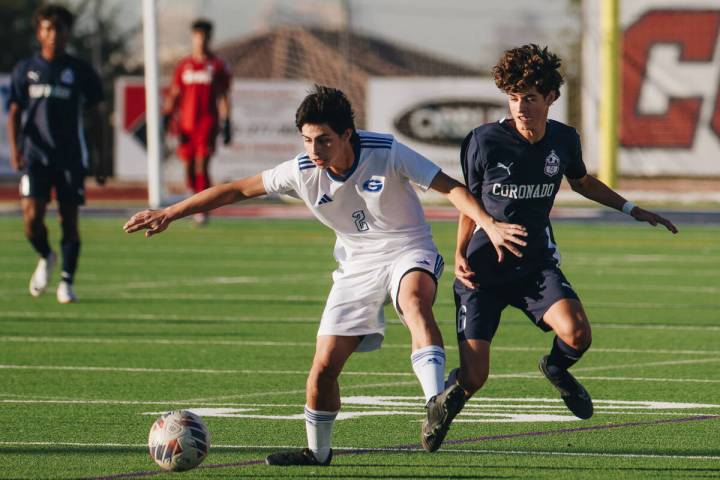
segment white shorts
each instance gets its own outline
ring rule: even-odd
[[[318,335],[345,336],[364,336],[356,351],[363,352],[379,349],[383,340],[385,329],[385,322],[383,307],[391,300],[402,321],[403,318],[397,303],[397,297],[401,281],[405,274],[414,270],[425,270],[437,281],[445,268],[443,258],[436,250],[420,249],[410,249],[393,258],[388,258],[387,262],[378,262],[371,264],[358,262],[352,263],[346,262],[333,273],[334,283],[328,297],[319,328]]]

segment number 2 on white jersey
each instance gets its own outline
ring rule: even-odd
[[[365,220],[365,214],[363,210],[359,210],[352,213],[352,217],[354,218],[355,225],[360,232],[369,230],[369,226]]]

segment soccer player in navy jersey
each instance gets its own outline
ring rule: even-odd
[[[12,72],[8,116],[8,130],[11,164],[16,171],[22,171],[20,190],[25,234],[40,258],[29,285],[31,296],[38,297],[46,290],[57,259],[56,253],[51,249],[44,220],[47,204],[51,198],[51,189],[55,190],[61,227],[62,272],[56,295],[59,303],[71,303],[77,300],[72,286],[80,252],[80,239],[78,227],[78,209],[84,202],[84,179],[89,170],[89,155],[85,139],[82,119],[85,108],[94,106],[103,99],[102,85],[99,77],[89,64],[66,53],[65,49],[74,19],[73,15],[64,7],[50,4],[39,8],[33,18],[40,47],[39,53],[18,63]],[[96,128],[101,120],[98,110],[93,108],[90,125]],[[104,181],[98,176],[98,184]]]
[[[558,71],[561,61],[556,55],[536,45],[526,45],[506,52],[492,71],[496,85],[507,94],[511,117],[476,128],[467,135],[461,148],[461,163],[467,188],[479,200],[495,222],[511,225],[513,238],[502,247],[498,246],[494,229],[483,228],[465,215],[460,214],[455,259],[455,286],[456,317],[461,366],[450,373],[448,384],[460,384],[468,398],[483,386],[488,377],[491,341],[498,327],[502,311],[509,305],[519,308],[541,330],[555,333],[550,353],[540,359],[539,368],[560,394],[569,410],[579,418],[588,419],[593,413],[592,399],[585,389],[568,371],[591,346],[591,329],[588,319],[578,296],[559,267],[559,255],[548,216],[564,175],[573,190],[598,203],[624,212],[639,221],[664,226],[673,233],[677,232],[675,226],[663,217],[634,205],[587,172],[582,159],[579,136],[573,127],[547,119],[549,108],[558,97],[563,79]]]

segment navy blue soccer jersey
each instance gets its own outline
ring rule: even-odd
[[[48,166],[88,170],[88,157],[83,128],[83,109],[87,106],[95,104],[103,99],[102,85],[99,76],[89,64],[72,56],[65,54],[51,62],[46,61],[39,53],[16,64],[11,77],[10,102],[17,104],[22,112],[20,136],[18,144],[29,166],[38,163]]]
[[[497,255],[485,232],[479,228],[474,234],[468,246],[467,257],[480,282],[502,283],[550,261],[557,263],[559,259],[553,236],[549,215],[563,176],[572,179],[582,178],[587,173],[582,157],[579,137],[575,129],[557,121],[549,120],[544,137],[538,142],[531,143],[518,133],[510,122],[504,119],[499,122],[483,125],[470,132],[463,142],[461,153],[461,163],[466,184],[471,193],[480,201],[491,216],[499,221],[523,225],[527,228],[527,247],[519,247],[524,257],[519,258],[507,252],[502,263],[498,264]]]

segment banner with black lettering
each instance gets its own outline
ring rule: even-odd
[[[485,78],[441,77],[376,77],[368,80],[367,95],[367,130],[392,133],[398,141],[407,145],[439,165],[447,174],[457,179],[463,178],[459,157],[462,141],[471,130],[483,124],[499,120],[509,114],[506,94],[499,90],[489,75]],[[562,95],[550,109],[549,117],[565,123],[567,95]]]

